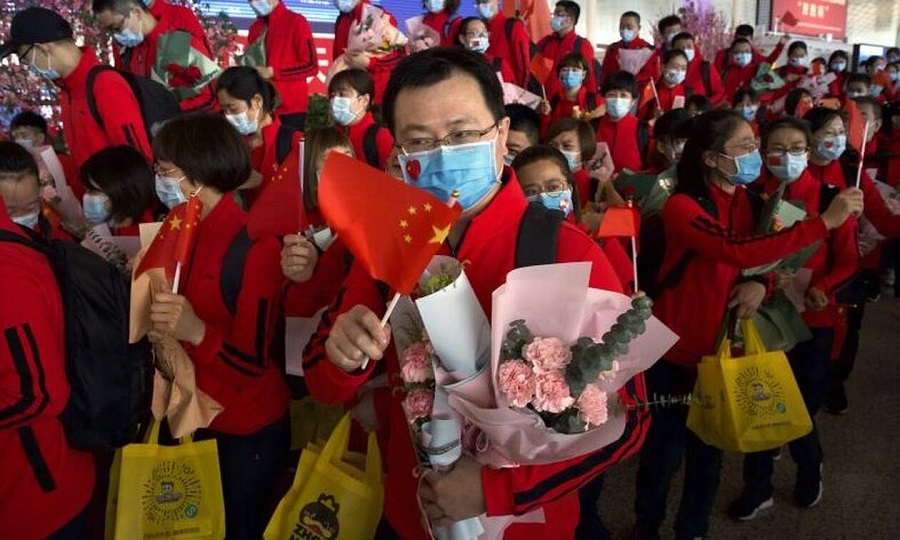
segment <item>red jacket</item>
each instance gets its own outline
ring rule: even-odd
[[[667,361],[693,367],[704,356],[714,352],[718,330],[724,317],[730,292],[739,279],[741,270],[773,262],[827,237],[828,232],[822,219],[811,219],[779,232],[763,236],[755,234],[757,218],[746,191],[739,188],[733,196],[714,186],[709,186],[709,195],[717,210],[718,218],[711,216],[697,201],[685,194],[675,194],[667,202],[662,211],[666,240],[666,251],[659,277],[662,284],[675,266],[680,266],[685,255],[690,257],[677,283],[662,291],[656,301],[653,313],[681,338],[666,356]]]
[[[171,12],[165,9],[157,19],[157,24],[150,33],[145,36],[143,41],[135,47],[119,53],[122,68],[130,73],[147,78],[152,78],[152,71],[157,58],[160,37],[178,31],[187,32],[191,35],[191,47],[208,58],[214,60],[206,39],[199,37],[181,27],[183,18],[178,16],[170,18]],[[181,101],[180,106],[183,111],[200,111],[213,110],[217,106],[213,83],[209,83],[195,96]]]
[[[406,53],[399,49],[388,54],[372,58],[367,70],[373,79],[374,89],[373,104],[380,104],[391,73],[398,62]],[[347,50],[351,22],[359,22],[362,16],[363,4],[369,4],[371,0],[361,0],[350,13],[340,13],[335,23],[335,36],[333,46],[333,60],[335,60]],[[397,26],[397,22],[393,15],[385,9],[381,8],[388,14],[392,25]]]
[[[482,482],[488,515],[521,514],[543,507],[548,524],[516,525],[507,530],[504,538],[553,539],[573,537],[578,517],[578,500],[575,491],[598,473],[632,455],[639,449],[647,427],[647,418],[642,414],[629,414],[626,430],[620,440],[587,456],[547,465],[525,465],[515,468],[496,469],[482,468]],[[511,170],[506,170],[504,186],[487,208],[473,218],[455,254],[459,260],[468,260],[467,274],[477,297],[487,316],[491,317],[491,293],[505,281],[507,273],[513,269],[519,224],[528,204]],[[335,304],[325,313],[323,325],[313,338],[304,358],[307,385],[315,398],[328,402],[345,402],[354,398],[358,389],[382,366],[395,375],[398,371],[396,351],[390,346],[383,362],[371,362],[365,372],[347,373],[334,366],[325,356],[324,345],[329,330],[336,316],[356,305],[365,305],[379,315],[385,311],[385,297],[361,266],[354,264]],[[421,526],[416,498],[417,481],[413,475],[415,459],[407,425],[398,399],[391,398],[389,421],[383,423],[378,435],[387,474],[386,485],[385,517],[402,538],[409,540],[426,538]],[[564,223],[560,231],[557,256],[557,262],[592,261],[593,265],[590,283],[592,287],[621,291],[621,284],[599,247],[574,226]],[[640,375],[631,381],[619,395],[629,403],[645,394],[643,379]]]
[[[509,18],[501,12],[486,23],[490,37],[490,44],[487,52],[493,57],[504,58],[511,66],[514,76],[513,83],[526,89],[530,73],[530,66],[531,62],[530,53],[531,41],[523,23],[515,19],[508,24]],[[507,24],[511,25],[511,31],[507,33]]]
[[[887,143],[887,148],[888,156],[885,160],[885,168],[884,177],[889,184],[896,188],[900,185],[900,129],[895,128],[890,138]]]
[[[801,66],[786,65],[781,67],[777,70],[777,74],[785,80],[785,85],[777,89],[772,91],[765,95],[763,101],[772,102],[787,96],[793,89],[797,88],[804,79],[810,75],[809,68]],[[793,81],[787,80],[791,75],[799,77]]]
[[[156,0],[147,6],[151,14],[158,20],[162,18],[168,19],[173,27],[187,32],[206,43],[208,50],[209,47],[206,33],[201,24],[195,12],[191,9],[185,6],[172,4],[165,0]]]
[[[451,15],[445,11],[441,11],[437,13],[425,12],[422,22],[440,34],[441,40],[440,45],[444,47],[455,46],[458,42],[456,40],[460,25],[463,19],[455,14]]]
[[[602,65],[602,76],[601,81],[605,83],[611,75],[621,70],[618,53],[620,49],[626,49],[633,50],[645,48],[653,49],[653,46],[639,37],[638,37],[627,43],[621,40],[610,45],[605,54]],[[638,82],[644,82],[654,79],[658,76],[659,58],[655,52],[636,75]]]
[[[843,286],[851,280],[859,268],[860,260],[857,238],[858,226],[855,218],[851,217],[842,226],[830,231],[827,239],[821,243],[814,255],[808,260],[804,267],[813,271],[810,287],[823,291],[829,298],[829,306],[822,311],[806,310],[803,314],[804,320],[809,327],[830,327],[836,324],[837,307],[834,294]],[[807,218],[815,218],[820,216],[822,184],[811,175],[808,170],[798,180],[788,185],[784,192],[784,201],[801,201],[807,213]],[[767,193],[773,193],[781,183],[771,177],[765,181]]]
[[[660,108],[659,109],[656,100],[650,100],[645,118],[649,119],[654,118],[657,111],[660,110],[664,113],[672,110],[673,108],[676,96],[682,97],[682,108],[687,97],[686,84],[682,83],[672,87],[668,86],[663,79],[660,79],[656,85]]]
[[[868,173],[864,170],[861,177],[860,188],[864,194],[864,215],[873,225],[880,234],[888,238],[900,236],[900,215],[895,215],[887,206],[883,198]],[[855,182],[855,177],[849,180],[845,177],[842,165],[839,160],[834,160],[827,165],[821,166],[810,162],[808,168],[811,174],[820,182],[836,186],[843,190]]]
[[[282,369],[269,356],[284,279],[280,264],[281,243],[274,237],[257,240],[247,254],[241,287],[238,297],[236,314],[232,315],[225,306],[220,285],[224,254],[234,238],[246,224],[247,216],[238,206],[230,194],[225,194],[220,201],[198,225],[196,243],[183,292],[196,314],[207,325],[203,340],[198,346],[182,343],[195,366],[197,386],[225,407],[209,427],[218,432],[242,435],[251,434],[279,419],[288,412],[289,392]]]
[[[0,538],[35,540],[48,537],[77,516],[87,505],[94,488],[94,463],[91,454],[69,448],[59,417],[69,398],[69,387],[66,377],[62,301],[55,277],[45,257],[32,249],[7,242],[0,243],[0,331],[0,481]],[[21,231],[9,218],[4,204],[0,204],[0,230],[22,235]],[[46,471],[43,489],[39,477],[41,468]]]
[[[785,42],[778,42],[772,52],[767,56],[763,55],[758,49],[752,48],[753,56],[753,62],[758,64],[765,63],[774,64],[778,59],[784,50],[785,46]],[[732,63],[729,53],[729,49],[727,47],[718,51],[716,55],[714,64],[717,69],[721,72],[725,71],[728,66]]]
[[[314,76],[318,73],[318,60],[311,28],[305,17],[288,9],[283,2],[279,2],[267,17],[261,17],[254,21],[249,30],[248,43],[255,43],[265,31],[266,62],[274,71],[273,82],[281,102],[276,112],[280,114],[306,113],[308,106],[309,90],[306,78]]]
[[[629,113],[617,122],[613,122],[607,114],[601,118],[597,125],[596,133],[598,142],[604,142],[608,144],[616,172],[626,169],[636,172],[643,169],[642,155],[638,143],[638,130],[639,120],[633,114]]]
[[[724,90],[720,73],[713,63],[703,59],[702,53],[699,48],[695,47],[695,58],[689,64],[684,84],[685,88],[690,90],[691,95],[703,95],[707,97],[714,106],[721,102],[724,95]],[[708,63],[709,73],[709,90],[703,78],[703,72],[702,65]]]
[[[130,86],[121,76],[111,72],[104,72],[96,76],[93,90],[99,116],[103,121],[103,128],[94,120],[89,110],[87,91],[87,77],[92,68],[101,65],[91,48],[82,48],[82,56],[78,65],[72,73],[53,82],[60,88],[59,100],[66,144],[76,167],[80,168],[89,157],[100,150],[117,145],[128,145],[137,149],[152,163],[153,157],[139,105]],[[70,184],[80,184],[80,181],[71,181]]]
[[[356,159],[364,162],[368,162],[365,145],[366,135],[371,126],[375,125],[375,119],[372,112],[367,112],[358,123],[348,126],[339,126],[340,130],[347,134],[352,144]],[[385,171],[394,143],[393,137],[388,129],[383,126],[377,128],[374,139],[375,145],[374,149],[378,159],[378,163],[370,165]],[[368,152],[371,153],[373,149],[371,147]]]
[[[499,74],[503,82],[506,82],[516,84],[516,77],[508,61],[501,57],[497,57],[492,55],[486,51],[484,54],[485,59],[493,68],[495,72]]]
[[[592,92],[597,92],[596,77],[593,66],[594,56],[594,49],[589,39],[583,38],[574,31],[571,31],[561,38],[555,31],[538,42],[538,49],[542,56],[553,61],[553,73],[557,73],[558,62],[565,56],[574,52],[580,52],[587,61],[588,71],[585,77],[584,86]],[[555,77],[549,77],[544,85],[548,96],[562,90],[559,79]],[[576,43],[580,38],[580,49],[576,51]]]
[[[847,76],[847,72],[845,71],[840,73],[834,72],[837,78],[828,85],[828,97],[838,98],[843,100],[845,96],[845,83]]]
[[[756,76],[759,66],[759,64],[754,61],[742,68],[732,63],[722,72],[722,79],[724,87],[724,103],[732,103],[735,95],[739,89],[750,84],[751,80]]]
[[[555,94],[548,94],[551,111],[548,115],[542,116],[542,132],[546,133],[548,128],[560,119],[569,118],[573,118],[574,108],[577,106],[583,114],[594,110],[605,102],[602,96],[590,90],[583,84],[574,101],[569,99],[560,87]]]
[[[242,190],[241,194],[248,208],[252,207],[260,194],[272,180],[280,167],[278,160],[277,149],[278,132],[282,125],[277,115],[272,115],[272,123],[262,128],[262,144],[250,149],[252,169],[262,175],[263,179],[261,184],[255,188]],[[292,153],[298,152],[299,145],[303,138],[303,133],[298,131],[293,134],[291,149]],[[290,153],[284,160],[291,159]],[[299,159],[298,155],[295,159]]]
[[[336,297],[349,271],[352,256],[338,237],[324,253],[320,253],[312,278],[304,283],[291,283],[288,288],[284,306],[286,317],[311,317],[322,308],[331,305]]]

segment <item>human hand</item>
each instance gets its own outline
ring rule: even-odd
[[[788,270],[777,270],[774,272],[775,280],[775,285],[777,289],[783,290],[787,289],[791,284],[795,278],[796,272]]]
[[[363,51],[349,51],[345,53],[347,62],[350,68],[355,69],[362,69],[364,70],[368,68],[371,62],[369,55]]]
[[[552,109],[548,100],[542,99],[537,108],[536,112],[541,115],[549,115]]]
[[[482,465],[469,456],[463,456],[446,472],[429,471],[426,475],[419,487],[419,496],[431,524],[437,526],[444,526],[483,514],[486,510],[481,477]]]
[[[373,360],[380,360],[390,341],[390,330],[389,326],[382,327],[380,319],[368,308],[358,304],[346,312],[338,316],[325,344],[325,350],[330,362],[342,370],[350,372],[359,369],[367,357]]]
[[[189,301],[184,296],[167,292],[156,292],[152,297],[150,311],[151,333],[158,335],[168,335],[180,341],[186,341],[196,346],[202,342],[205,334],[205,324],[195,313]]]
[[[848,188],[837,195],[825,211],[821,214],[821,218],[825,223],[827,228],[831,230],[840,226],[853,214],[858,214],[863,212],[864,208],[864,196],[861,190],[857,188]]]
[[[760,283],[755,281],[749,281],[735,285],[729,296],[728,309],[736,308],[736,316],[741,319],[747,318],[753,315],[759,307],[765,298],[766,292],[766,287]]]
[[[827,295],[822,290],[815,287],[810,287],[807,292],[805,302],[808,307],[814,311],[821,311],[826,308],[829,302]]]
[[[288,235],[284,237],[284,244],[281,254],[281,265],[283,273],[287,278],[296,283],[302,283],[308,281],[312,276],[314,272],[318,257],[318,252],[313,244],[300,234]]]
[[[271,80],[274,76],[274,68],[267,66],[257,66],[256,69],[257,73],[265,80]]]

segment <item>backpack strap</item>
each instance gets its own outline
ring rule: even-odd
[[[220,293],[226,307],[232,316],[236,314],[239,293],[242,285],[247,256],[254,242],[249,236],[247,228],[243,227],[234,238],[230,244],[223,259],[220,277]]]
[[[113,67],[106,65],[99,65],[91,69],[87,77],[86,87],[87,89],[87,98],[89,111],[92,117],[101,129],[105,129],[104,121],[100,115],[97,105],[94,89],[97,76],[102,72],[109,71],[116,71]]]
[[[637,140],[639,152],[643,160],[647,153],[649,146],[650,139],[649,132],[650,128],[649,124],[646,120],[642,119],[638,122],[637,133]]]
[[[711,82],[711,66],[709,61],[704,60],[700,66],[701,77],[707,96],[711,96],[713,92]]]
[[[380,165],[377,144],[377,135],[379,130],[382,126],[376,122],[368,127],[364,135],[363,146],[366,162],[373,167],[378,168]]]
[[[590,112],[594,111],[597,107],[597,97],[595,93],[591,92],[587,92],[586,97],[586,104],[589,110],[585,112]]]
[[[505,22],[505,32],[507,43],[511,43],[512,41],[513,28],[518,19],[514,17],[509,17]]]
[[[293,127],[281,124],[278,129],[276,137],[276,160],[279,166],[283,164],[284,161],[291,152],[293,144],[293,137],[297,130]]]
[[[502,61],[503,61],[501,57],[495,57],[492,61],[492,67],[495,72],[501,72],[502,68]]]
[[[825,212],[830,205],[840,192],[840,188],[824,183],[820,184],[820,198],[819,211],[820,215]]]
[[[442,37],[449,38],[450,36],[450,31],[451,27],[456,20],[460,19],[460,15],[456,14],[451,17],[448,17],[443,26],[442,31]]]
[[[527,208],[520,223],[515,256],[515,267],[519,268],[538,265],[552,264],[556,262],[559,231],[564,219],[563,213],[558,211],[550,210],[539,203],[530,203]]]

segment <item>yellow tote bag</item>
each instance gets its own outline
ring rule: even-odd
[[[264,534],[266,540],[332,539],[349,540],[371,540],[374,536],[383,511],[382,463],[375,433],[369,434],[367,452],[365,456],[347,451],[350,429],[350,416],[348,412],[338,424],[325,446],[320,449],[311,444],[302,452],[293,486],[280,502]]]
[[[140,444],[130,444],[116,451],[111,471],[106,520],[106,539],[110,540],[171,538],[182,539],[206,539],[217,540],[225,537],[225,514],[216,440],[193,442],[189,437],[177,446],[162,446],[158,444],[159,422],[153,422],[147,442]]]
[[[745,349],[743,357],[731,358],[731,341],[727,336],[722,339],[717,355],[703,358],[698,368],[698,377],[686,425],[705,443],[723,450],[748,453],[773,449],[807,434],[812,431],[812,424],[787,358],[782,351],[767,352],[752,319],[742,319]]]

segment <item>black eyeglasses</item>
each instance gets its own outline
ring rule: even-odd
[[[488,127],[482,130],[461,130],[452,132],[442,138],[419,138],[406,140],[394,146],[407,154],[433,150],[441,146],[455,146],[474,143],[480,141],[480,139],[499,126],[499,122],[495,122]]]

